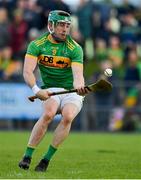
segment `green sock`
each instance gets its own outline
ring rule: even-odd
[[[27,147],[26,149],[25,156],[28,157],[32,157],[33,151],[34,153],[35,148],[31,147]]]
[[[58,149],[56,148],[51,145],[50,145],[47,152],[44,156],[43,158],[47,160],[50,160],[56,151]]]

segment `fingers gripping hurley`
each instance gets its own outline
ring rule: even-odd
[[[104,79],[102,79],[98,80],[96,83],[86,86],[85,87],[85,88],[92,92],[102,92],[103,90],[103,92],[107,91],[105,92],[109,91],[109,93],[112,89],[112,84],[108,81]],[[49,96],[52,96],[62,94],[77,92],[77,89],[70,89],[72,90],[67,90],[63,91],[55,92],[50,93]],[[38,98],[35,96],[31,96],[27,98],[32,102],[34,102],[35,98],[36,99]]]

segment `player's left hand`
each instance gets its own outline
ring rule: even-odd
[[[77,94],[83,96],[87,95],[90,91],[85,87],[79,87],[81,88],[77,88]]]
[[[84,83],[74,81],[74,88],[77,89],[77,94],[83,96],[84,96],[90,92],[84,85]]]
[[[79,79],[75,79],[73,83],[74,89],[78,90],[77,91],[77,94],[83,96],[84,96],[90,92],[88,89],[88,88],[85,87],[85,85],[84,81]]]

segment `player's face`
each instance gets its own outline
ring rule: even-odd
[[[70,23],[62,22],[58,22],[54,28],[54,32],[57,37],[63,40],[65,40],[67,35],[69,34],[70,30]]]

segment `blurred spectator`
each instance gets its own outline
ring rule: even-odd
[[[129,42],[134,42],[134,44],[137,40],[138,36],[140,30],[138,22],[135,17],[133,13],[134,12],[130,12],[126,14],[123,17],[121,29],[121,39],[124,44],[125,44]]]
[[[34,40],[38,37],[40,36],[40,31],[37,29],[35,28],[33,28],[29,30],[28,35],[28,40],[29,42]]]
[[[69,7],[66,3],[61,0],[37,0],[37,4],[42,7],[42,8],[45,13],[45,10],[48,16],[49,11],[56,10],[61,10],[65,11],[70,12],[70,8]]]
[[[87,0],[80,0],[80,3],[77,10],[76,15],[78,16],[79,30],[84,41],[88,38],[91,37],[92,29],[91,21],[92,19],[92,2],[89,0],[85,1]]]
[[[44,28],[44,25],[41,18],[41,9],[37,4],[37,0],[31,0],[25,1],[21,0],[17,2],[17,8],[22,10],[23,12],[23,16],[24,20],[28,23],[28,27],[29,29],[32,28],[36,28],[40,29]]]
[[[78,22],[78,17],[76,15],[72,15],[72,21],[71,34],[72,36],[78,43],[82,41],[81,32],[80,34]]]
[[[12,14],[13,9],[17,6],[16,5],[17,0],[0,0],[0,7],[6,8],[8,11],[9,16],[13,15]]]
[[[128,57],[128,63],[125,67],[125,72],[124,81],[126,88],[125,87],[126,92],[126,96],[125,103],[126,107],[131,107],[135,105],[137,103],[138,93],[137,87],[141,79],[140,78],[140,74],[139,69],[137,64],[139,59],[138,58],[137,54],[135,50],[133,50],[129,52]]]
[[[15,10],[13,16],[14,14],[13,20],[10,27],[11,42],[11,46],[12,50],[14,56],[23,56],[23,54],[25,50],[25,45],[27,33],[28,26],[26,21],[23,18],[23,11],[19,9],[17,9]]]
[[[17,0],[17,2],[16,2],[16,8],[15,9],[13,9],[13,12],[12,15],[13,15],[14,11],[17,10],[17,9],[23,12],[24,15],[24,12],[25,12],[28,6],[28,0]],[[13,16],[12,16],[13,17]]]
[[[100,63],[108,59],[108,56],[107,47],[106,43],[104,39],[97,39],[96,41],[95,54],[95,58],[98,63]]]
[[[16,5],[16,9],[19,9],[23,11],[23,13],[26,9],[28,5],[28,0],[17,0]]]
[[[53,5],[54,3],[54,7],[55,9],[53,10],[57,9],[65,11],[70,13],[70,9],[68,5],[64,2],[61,0],[52,0]]]
[[[120,107],[116,107],[114,108],[113,108],[110,116],[109,129],[111,131],[120,131],[122,129],[123,125],[123,120],[125,113],[125,112],[124,108]]]
[[[0,52],[4,49],[8,47],[9,47],[10,41],[9,26],[9,22],[7,14],[7,10],[4,8],[0,8]]]
[[[93,32],[92,34],[94,42],[95,45],[95,39],[97,38],[101,38],[105,40],[106,40],[107,43],[109,39],[110,34],[111,36],[111,31],[108,25],[108,21],[110,17],[111,8],[111,4],[109,3],[102,2],[96,3],[96,1],[93,5],[92,22]]]
[[[7,14],[7,10],[4,8],[0,8],[0,77],[1,77],[0,79],[3,79],[5,69],[6,69],[9,64],[9,60],[11,57],[11,49],[9,48],[10,42],[9,27],[9,23]]]
[[[43,27],[45,28],[47,24],[47,21],[48,15],[50,11],[54,10],[54,3],[53,5],[52,0],[37,0],[37,4],[41,9],[41,14],[40,14],[42,21]]]
[[[137,48],[138,62],[137,62],[137,66],[138,66],[139,72],[140,73],[140,79],[141,79],[141,56],[140,56],[141,55],[141,50],[140,47]],[[140,46],[140,45],[139,45]]]
[[[121,0],[121,2],[117,7],[118,12],[120,20],[122,20],[122,17],[126,14],[130,12],[134,13],[136,9],[134,5],[128,0]],[[114,2],[116,0],[112,0],[114,4]]]
[[[86,55],[86,49],[87,49],[86,45],[87,45],[86,41],[90,39],[92,36],[92,22],[91,24],[92,18],[93,5],[91,1],[92,0],[80,0],[80,2],[78,8],[76,12],[76,14],[78,18],[78,24],[79,32],[79,36],[81,39],[81,41],[79,42],[84,50],[84,54]]]
[[[40,31],[39,30],[35,28],[31,28],[28,32],[27,37],[27,39],[25,43],[25,47],[27,47],[27,46],[30,42],[35,40],[35,39],[41,35]]]
[[[94,41],[94,46],[95,44],[96,37],[97,38],[102,38],[102,31],[103,29],[102,28],[101,15],[100,11],[98,7],[95,7],[95,4],[93,9],[92,16],[92,37]]]
[[[110,14],[110,15],[109,19],[107,23],[109,27],[109,31],[110,29],[111,33],[116,34],[118,35],[120,31],[120,28],[121,24],[118,18],[117,17],[117,10],[115,9],[111,9]]]
[[[9,63],[9,64],[5,70],[4,75],[4,80],[15,82],[19,82],[23,81],[22,74],[22,66],[23,66],[22,62],[20,58],[14,58],[16,59],[11,59]]]
[[[135,50],[131,50],[128,54],[128,59],[127,63],[125,67],[125,74],[124,79],[127,83],[127,85],[129,81],[129,83],[132,82],[134,83],[134,85],[138,83],[140,80],[140,73],[138,67],[138,63],[139,59],[137,55],[137,52]]]
[[[68,0],[61,0],[64,2],[68,5],[72,13],[73,11],[73,13],[77,10],[79,3],[80,0],[74,0],[76,1]]]
[[[122,78],[122,70],[123,64],[124,52],[122,48],[120,42],[120,38],[119,40],[118,36],[111,36],[109,41],[108,54],[108,58],[111,62],[113,66],[113,74],[115,74],[118,78]]]
[[[140,120],[140,111],[138,108],[140,104],[140,92],[141,86],[140,82],[141,78],[140,77],[140,73],[138,68],[138,64],[137,64],[139,59],[138,58],[137,53],[135,50],[131,50],[128,54],[128,63],[125,67],[125,75],[124,79],[125,87],[125,94],[124,103],[125,113],[123,119],[123,125],[122,130],[126,130],[131,131],[136,130],[136,125]]]
[[[11,57],[12,53],[10,48],[7,47],[3,49],[0,53],[0,80],[2,80],[6,79],[5,76],[5,72],[7,69],[10,63],[11,59]]]
[[[103,2],[97,4],[99,4],[99,8],[101,16],[101,20],[103,24],[105,22],[109,19],[112,6],[112,4],[110,3],[105,2],[107,1],[103,1]]]

